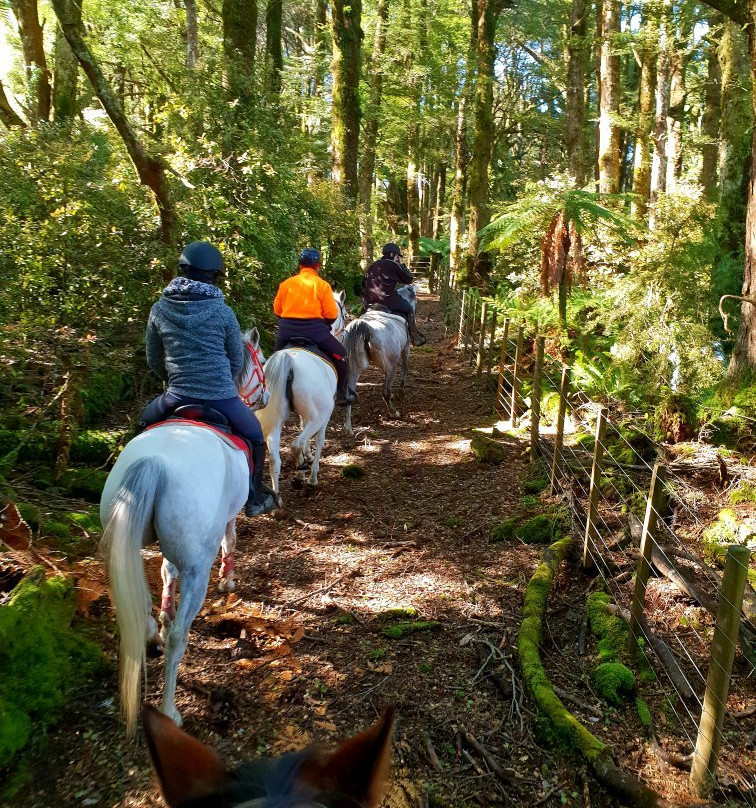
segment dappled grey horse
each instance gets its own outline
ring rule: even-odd
[[[398,365],[401,359],[400,398],[403,394],[407,376],[410,340],[407,322],[402,316],[381,310],[370,309],[359,318],[350,322],[344,330],[342,341],[347,351],[349,364],[349,389],[355,390],[360,377],[370,364],[383,370],[384,380],[382,395],[391,418],[400,417],[391,393]],[[414,283],[398,289],[399,294],[416,310],[417,292]],[[345,432],[353,434],[351,415],[352,406],[345,407]]]

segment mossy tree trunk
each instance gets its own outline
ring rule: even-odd
[[[587,166],[585,151],[585,90],[584,83],[586,54],[587,0],[572,0],[568,47],[567,88],[565,116],[566,120],[565,142],[568,159],[568,171],[571,181],[576,187],[581,188],[585,185]]]
[[[282,27],[283,4],[282,0],[268,0],[266,10],[266,73],[265,82],[268,93],[273,96],[279,93],[281,88],[281,75],[283,70]]]
[[[702,146],[702,162],[699,181],[707,197],[713,199],[716,193],[717,185],[717,168],[722,89],[722,77],[717,45],[719,40],[710,36],[707,43],[707,76],[705,88],[705,101],[701,124]],[[722,23],[722,18],[714,12],[710,19],[710,29],[717,29]]]
[[[459,269],[461,257],[461,238],[464,231],[464,212],[466,191],[467,167],[469,160],[467,144],[467,111],[468,101],[466,89],[463,85],[458,102],[457,119],[455,134],[455,170],[452,191],[449,232],[450,242],[449,264],[451,273],[456,273]]]
[[[0,80],[0,120],[7,128],[18,127],[25,127],[26,123],[15,111],[8,100],[3,83]]]
[[[489,173],[494,139],[493,96],[496,21],[501,7],[501,0],[472,0],[472,26],[475,36],[476,73],[473,106],[473,138],[468,181],[469,218],[468,223],[468,247],[463,283],[485,286],[491,270],[490,256],[480,251],[479,231],[490,222],[489,199]]]
[[[632,191],[635,197],[632,204],[633,215],[642,219],[646,219],[651,192],[651,138],[654,122],[656,80],[656,41],[644,30],[640,56],[639,105]],[[644,22],[648,25],[648,14],[644,14]]]
[[[186,42],[186,49],[185,64],[188,69],[193,70],[196,66],[199,59],[199,49],[198,28],[196,0],[183,0],[186,16],[185,30]]]
[[[254,98],[254,79],[258,10],[256,0],[223,0],[221,11],[223,35],[223,47],[225,60],[224,71],[224,83],[232,99],[238,99],[242,104],[242,112],[250,106]]]
[[[26,70],[27,84],[29,95],[29,112],[35,122],[49,120],[51,107],[51,86],[44,46],[42,25],[40,26],[37,0],[12,0],[11,5],[17,21]]]
[[[360,263],[364,272],[373,259],[374,248],[372,228],[372,191],[375,168],[378,127],[378,117],[382,99],[383,83],[383,56],[385,51],[389,10],[389,0],[378,0],[376,24],[372,55],[368,71],[369,77],[369,107],[366,111],[359,179],[359,204],[361,244],[360,253]]]
[[[67,41],[59,24],[56,31],[54,54],[53,95],[54,116],[56,121],[71,120],[78,114],[77,94],[78,90],[78,61]],[[74,17],[78,16],[77,25],[81,23],[82,3],[72,3],[72,13]]]
[[[361,24],[361,0],[347,2],[343,0],[333,0],[331,7],[331,17],[333,41],[332,78],[332,131],[331,138],[333,179],[341,188],[348,206],[353,207],[357,200],[358,188],[358,154],[360,119],[361,114],[359,94],[361,44],[362,35]]]
[[[616,51],[616,40],[620,31],[620,16],[621,4],[619,0],[604,0],[601,15],[601,47],[600,70],[598,167],[599,165],[599,192],[604,193],[618,193],[620,176],[620,135],[618,122],[620,93],[620,58]]]

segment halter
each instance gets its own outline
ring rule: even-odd
[[[260,351],[253,346],[250,342],[245,340],[245,346],[250,355],[253,365],[250,375],[246,382],[239,390],[239,394],[242,399],[248,406],[252,407],[259,402],[266,389],[266,382],[264,372],[263,365],[260,359]]]

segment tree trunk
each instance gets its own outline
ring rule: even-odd
[[[185,27],[186,37],[186,54],[185,65],[190,70],[195,69],[199,58],[199,50],[198,29],[196,0],[183,0],[186,14],[186,23]]]
[[[419,257],[420,217],[420,203],[418,185],[419,176],[416,163],[418,151],[418,141],[419,137],[417,120],[415,118],[411,123],[410,130],[408,134],[408,157],[406,177],[407,201],[407,219],[409,264]]]
[[[705,88],[705,101],[701,125],[702,147],[702,163],[699,181],[707,198],[714,198],[717,185],[717,162],[721,106],[722,76],[718,53],[717,42],[710,38],[708,42],[707,77]],[[723,22],[718,14],[712,14],[710,21],[710,29],[717,27]]]
[[[620,0],[604,0],[601,18],[601,46],[599,132],[599,192],[604,193],[619,193],[620,157],[620,140],[617,120],[619,113],[620,85],[619,77],[620,69],[620,58],[615,52],[615,40],[620,31]]]
[[[372,228],[372,197],[373,177],[375,170],[376,148],[378,129],[378,113],[382,100],[383,78],[383,57],[385,50],[389,8],[389,0],[378,0],[376,24],[372,55],[368,72],[370,77],[369,96],[369,109],[365,117],[365,125],[363,135],[362,159],[360,164],[359,185],[360,232],[361,240],[361,266],[364,272],[373,260],[374,247]]]
[[[441,232],[441,218],[446,190],[446,172],[447,170],[445,165],[440,165],[438,172],[435,196],[435,204],[433,214],[432,236],[433,240],[438,240]]]
[[[566,104],[566,133],[565,138],[568,161],[568,171],[571,182],[576,188],[582,188],[587,180],[584,134],[585,112],[585,93],[584,84],[586,41],[586,24],[587,4],[586,0],[572,0],[572,6],[568,47],[567,89]]]
[[[26,69],[27,83],[30,99],[30,111],[34,122],[49,120],[51,107],[51,87],[44,48],[43,33],[39,20],[37,0],[12,0],[12,8],[17,20]]]
[[[687,95],[686,76],[687,51],[691,30],[687,15],[682,15],[683,19],[678,36],[670,39],[670,81],[669,104],[667,119],[667,167],[666,190],[671,192],[677,189],[682,171],[682,148],[683,124],[685,113],[685,103]]]
[[[149,154],[138,138],[126,116],[124,110],[105,77],[100,66],[83,38],[80,10],[74,0],[52,0],[52,5],[62,30],[71,48],[111,121],[120,135],[138,174],[141,183],[149,188],[154,194],[161,219],[161,238],[166,247],[176,250],[179,233],[179,226],[173,197],[165,173],[164,165],[160,157]]]
[[[654,227],[654,213],[653,206],[660,193],[664,193],[666,186],[667,162],[667,125],[666,125],[669,103],[669,0],[665,0],[658,22],[659,39],[657,67],[657,77],[655,109],[654,144],[654,154],[652,160],[651,183],[651,206],[650,227]]]
[[[281,87],[281,76],[283,68],[282,35],[282,15],[283,9],[282,0],[268,0],[266,11],[266,88],[271,95],[279,94]]]
[[[26,125],[22,118],[18,115],[8,101],[2,81],[0,81],[0,121],[8,128],[16,126],[21,127],[25,127]]]
[[[500,5],[499,0],[473,0],[473,15],[472,24],[476,32],[476,56],[477,66],[474,95],[473,114],[473,140],[469,174],[469,199],[468,248],[465,283],[479,285],[487,281],[491,268],[489,255],[479,251],[479,231],[490,222],[489,201],[489,170],[492,154],[494,135],[493,108],[493,93],[496,21]]]
[[[655,44],[647,32],[644,32],[641,56],[638,127],[636,140],[634,169],[632,190],[634,195],[632,206],[632,214],[642,220],[647,217],[651,188],[651,136],[654,120],[656,81],[656,59]],[[649,23],[647,15],[644,19],[645,24]]]
[[[743,243],[750,161],[752,116],[748,85],[750,71],[747,38],[736,24],[728,20],[724,23],[720,44],[720,62],[722,78],[719,154],[719,190],[720,214],[724,229],[723,246],[727,252],[736,253]]]
[[[450,215],[450,253],[449,260],[451,273],[457,273],[460,267],[461,251],[461,236],[464,231],[464,216],[467,168],[469,159],[467,145],[467,88],[463,87],[459,99],[457,121],[455,136],[455,172],[452,193],[452,201]]]
[[[240,99],[245,107],[252,101],[254,94],[253,88],[258,10],[256,0],[222,0],[222,10],[223,46],[225,59],[224,84],[232,99]]]
[[[78,61],[70,47],[59,25],[56,28],[54,59],[53,104],[55,121],[69,120],[75,117],[78,112],[77,98],[78,86]],[[82,3],[78,2],[72,5],[72,13],[79,16],[75,23],[80,27],[82,8]]]
[[[362,32],[361,27],[361,0],[346,3],[342,0],[331,0],[331,15],[333,42],[332,81],[332,169],[334,182],[342,188],[348,207],[356,203],[358,188],[358,176],[357,172],[360,118],[361,114],[359,100],[360,58]]]

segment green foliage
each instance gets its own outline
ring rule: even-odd
[[[731,504],[756,503],[756,486],[746,481],[741,481],[737,488],[730,491],[729,500]]]
[[[72,627],[75,606],[73,580],[58,576],[45,580],[44,570],[36,567],[13,591],[9,600],[0,606],[0,667],[3,671],[0,684],[0,767],[7,766],[16,754],[27,742],[34,724],[42,729],[57,718],[65,706],[70,688],[84,684],[95,673],[105,667],[105,659],[100,649],[80,636]]]
[[[365,475],[365,470],[363,466],[354,463],[350,463],[341,468],[341,476],[348,479],[355,479],[353,480],[362,479]]]
[[[534,517],[530,520],[514,531],[514,536],[526,544],[546,544],[560,539],[562,535],[561,527],[558,521],[549,516],[541,514]]]
[[[103,464],[113,456],[123,438],[123,433],[119,431],[93,430],[85,430],[77,434],[72,445],[70,459],[75,462]]]
[[[636,712],[642,727],[649,733],[653,727],[653,721],[651,712],[647,702],[639,698],[635,702]]]
[[[107,472],[89,468],[69,468],[59,481],[59,485],[72,497],[78,497],[93,502],[98,502],[107,477]]]
[[[728,545],[747,543],[751,537],[756,536],[756,518],[746,516],[740,517],[736,511],[730,508],[725,508],[720,511],[715,521],[702,532],[702,543],[706,553],[710,557],[725,556]]]
[[[528,467],[522,481],[522,490],[527,494],[534,494],[541,493],[549,484],[549,477],[548,470],[542,462],[537,462]]]

